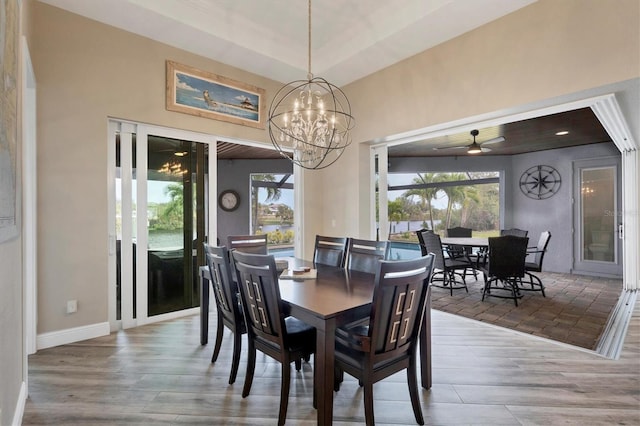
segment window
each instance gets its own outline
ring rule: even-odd
[[[432,229],[438,232],[457,226],[472,228],[475,236],[490,236],[499,234],[500,221],[499,172],[418,172],[388,174],[388,209],[389,239],[393,241],[417,241],[415,231],[423,228]]]
[[[287,255],[293,255],[294,237],[294,181],[293,174],[251,174],[251,229],[253,234],[266,234],[270,253],[277,253],[282,256]]]

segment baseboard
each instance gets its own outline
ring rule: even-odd
[[[20,391],[16,405],[12,422],[11,424],[14,426],[20,426],[22,423],[26,401],[27,396],[26,383],[23,381],[21,385]]]
[[[39,334],[36,340],[37,349],[43,349],[90,339],[103,336],[110,334],[110,327],[108,322],[104,322],[90,325],[57,331]]]

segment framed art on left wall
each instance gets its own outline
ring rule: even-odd
[[[18,7],[17,0],[0,0],[0,15],[4,18],[0,20],[0,35],[2,39],[0,49],[0,243],[18,236],[17,213],[18,194],[17,181],[17,162],[18,91],[17,87],[18,81]]]
[[[265,125],[265,90],[257,87],[172,61],[166,61],[166,109],[169,110],[233,123],[263,129]]]

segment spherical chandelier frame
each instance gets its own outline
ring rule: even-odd
[[[310,74],[308,80],[297,80],[289,83],[281,88],[273,99],[269,110],[268,121],[269,136],[273,145],[282,155],[301,167],[308,169],[324,169],[337,161],[351,141],[350,131],[354,126],[355,121],[351,113],[350,103],[342,90],[321,77],[314,77]],[[293,149],[293,159],[289,156]]]
[[[282,155],[301,167],[307,169],[323,169],[336,162],[351,142],[350,130],[355,126],[349,101],[342,90],[321,77],[314,77],[311,71],[311,0],[308,0],[308,67],[307,80],[297,80],[285,85],[276,93],[269,109],[268,120],[269,135],[273,145]],[[293,149],[293,157],[288,153]]]

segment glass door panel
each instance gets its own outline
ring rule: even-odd
[[[582,260],[614,262],[616,253],[615,248],[615,223],[614,219],[615,205],[615,168],[609,166],[608,168],[588,169],[582,170],[581,177],[582,224],[581,228],[583,245],[582,246]]]
[[[206,160],[206,145],[201,143],[158,137],[150,135],[148,139],[147,203],[148,252],[148,315],[152,316],[199,306],[198,281],[198,265],[204,264],[202,244],[205,240],[204,229],[204,180]]]
[[[622,245],[618,233],[618,228],[622,225],[620,213],[621,209],[620,166],[620,159],[616,157],[605,159],[575,161],[574,166],[574,199],[576,200],[574,214],[574,255],[573,272],[603,276],[622,277]]]

